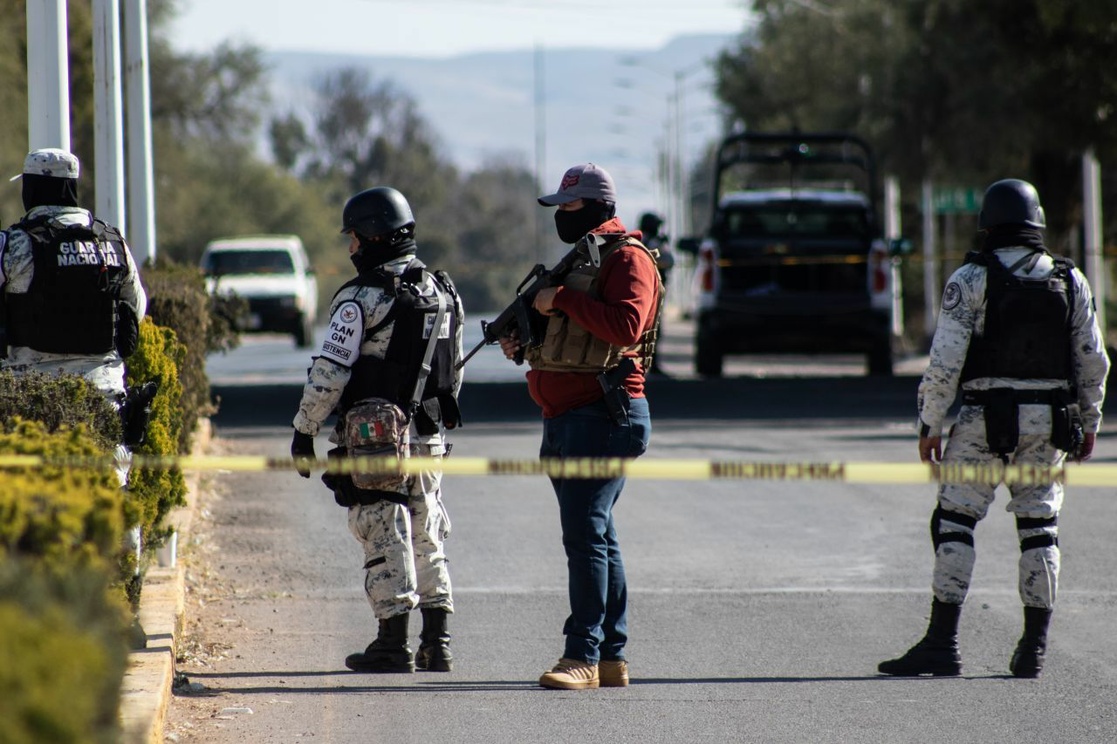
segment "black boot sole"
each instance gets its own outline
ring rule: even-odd
[[[452,657],[444,654],[434,654],[429,651],[421,649],[416,655],[414,664],[417,671],[438,672],[448,672],[452,671]]]

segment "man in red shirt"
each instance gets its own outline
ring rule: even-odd
[[[654,255],[615,217],[616,193],[610,174],[591,162],[567,169],[557,192],[538,198],[540,205],[557,207],[555,219],[559,239],[572,245],[591,232],[601,240],[600,264],[587,263],[571,272],[561,286],[540,290],[532,308],[548,318],[542,343],[522,349],[517,332],[500,340],[502,350],[509,359],[521,351],[531,368],[527,375],[529,393],[542,410],[544,422],[541,458],[634,458],[646,452],[651,426],[643,380],[656,344],[663,291]],[[627,639],[627,591],[624,568],[612,513],[626,478],[551,478],[558,502],[565,551],[568,557],[570,613],[564,625],[565,651],[557,664],[539,678],[542,686],[564,690],[627,686],[629,679],[624,650]]]

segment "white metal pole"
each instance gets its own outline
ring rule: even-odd
[[[125,76],[127,95],[127,156],[128,176],[127,189],[130,226],[128,237],[135,258],[141,266],[156,259],[153,159],[150,111],[150,84],[147,27],[146,0],[125,0]]]
[[[126,235],[123,188],[123,152],[121,86],[120,79],[119,0],[93,0],[94,116],[94,138],[96,165],[96,213],[101,219],[124,230]]]
[[[934,335],[938,311],[938,304],[940,291],[936,255],[935,217],[934,212],[932,182],[926,178],[922,184],[922,217],[923,225],[922,234],[924,265],[924,284],[925,306],[924,329],[928,345]]]
[[[67,38],[67,17],[66,0],[31,0],[26,8],[28,78],[27,83],[28,107],[28,150],[47,147],[70,148],[68,55]]]
[[[537,42],[535,48],[533,72],[534,78],[535,176],[540,193],[549,193],[546,170],[546,92],[544,47]],[[535,242],[537,261],[547,264],[544,235],[544,210],[535,209]]]
[[[1098,320],[1104,340],[1106,331],[1106,320],[1105,313],[1108,279],[1104,263],[1102,239],[1102,217],[1100,167],[1093,148],[1084,153],[1082,158],[1083,178],[1085,272],[1091,285],[1098,313]]]
[[[890,241],[900,239],[902,235],[899,180],[894,176],[887,176],[884,182],[884,218],[885,238]],[[902,336],[904,325],[901,278],[900,273],[900,257],[891,257],[890,262],[890,277],[892,293],[892,336]]]
[[[678,225],[678,234],[673,237],[677,239],[691,235],[690,222],[689,175],[687,164],[686,141],[685,134],[686,120],[684,90],[684,84],[685,70],[680,70],[675,72],[676,98],[676,127],[678,162],[678,194],[680,210]]]

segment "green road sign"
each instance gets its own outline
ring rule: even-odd
[[[948,188],[936,188],[933,193],[932,203],[934,213],[939,214],[977,214],[980,210],[982,191],[978,189],[955,187]]]

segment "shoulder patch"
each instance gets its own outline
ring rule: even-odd
[[[945,310],[951,310],[958,306],[961,300],[961,290],[960,285],[956,282],[951,281],[946,286],[943,294],[942,307]]]
[[[338,306],[330,319],[320,356],[325,357],[345,367],[351,367],[357,359],[364,328],[362,307],[357,302],[347,301]]]

